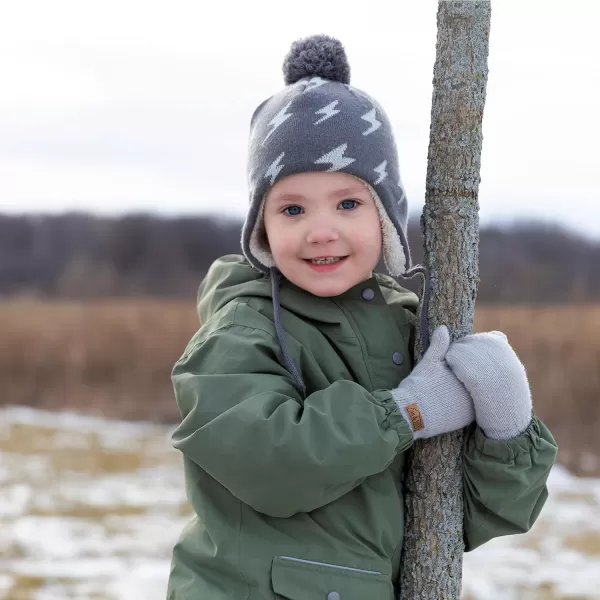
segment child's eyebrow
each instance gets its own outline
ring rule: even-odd
[[[353,195],[365,190],[364,186],[350,186],[350,187],[339,189],[329,194],[329,198],[336,199]],[[273,202],[279,204],[279,203],[294,202],[305,201],[306,197],[300,194],[288,193],[284,193],[273,198]]]
[[[294,202],[305,200],[305,197],[299,194],[287,193],[288,194],[283,194],[272,199],[275,203]]]
[[[352,186],[350,187],[344,188],[336,191],[330,194],[330,198],[339,198],[356,194],[365,190],[364,186]]]

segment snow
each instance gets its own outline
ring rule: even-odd
[[[0,598],[42,600],[123,600],[133,598],[164,600],[172,547],[190,516],[184,492],[181,459],[169,442],[170,429],[148,423],[126,423],[68,413],[54,413],[18,407],[0,408]],[[550,497],[537,523],[529,534],[496,539],[464,556],[463,593],[464,600],[586,600],[600,598],[600,479],[578,478],[557,465],[549,481]]]
[[[465,555],[463,575],[463,591],[472,599],[489,598],[507,600],[520,600],[528,598],[569,599],[600,599],[600,480],[591,478],[582,479],[572,475],[560,466],[555,466],[548,482],[549,498],[537,522],[528,534],[495,539],[473,552]]]

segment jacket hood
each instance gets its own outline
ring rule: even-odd
[[[215,260],[199,287],[197,299],[197,310],[201,325],[220,309],[237,298],[260,297],[272,299],[271,277],[254,269],[242,255],[227,255]],[[329,321],[329,312],[320,299],[282,278],[279,301],[282,307],[293,309],[297,314],[304,315],[314,320],[317,313],[321,321]],[[417,311],[419,301],[417,295],[401,286],[390,276],[376,273],[370,281],[372,285],[378,283],[384,295],[394,293],[394,297],[400,301],[403,306],[412,312]],[[337,320],[338,316],[337,311],[331,311],[331,318]],[[361,286],[369,285],[368,282],[361,282]]]
[[[242,255],[227,255],[218,259],[213,263],[199,287],[197,298],[197,312],[201,323],[205,322],[214,314],[224,306],[236,298],[252,296],[270,296],[270,283],[264,274],[253,269]]]

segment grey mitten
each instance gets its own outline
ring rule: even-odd
[[[446,355],[446,361],[454,373],[463,383],[473,398],[477,422],[487,437],[494,439],[508,439],[522,434],[530,424],[532,417],[532,399],[525,368],[510,345],[505,335],[499,331],[469,335],[454,342]]]
[[[475,420],[475,416],[472,398],[465,387],[446,364],[445,357],[450,345],[450,337],[448,329],[444,326],[439,326],[433,333],[430,345],[422,359],[413,370],[392,392],[393,397],[412,429],[415,438],[427,438],[464,428]]]

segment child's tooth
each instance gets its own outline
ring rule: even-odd
[[[336,262],[340,259],[337,257],[333,257],[329,258],[326,258],[312,259],[313,264],[329,264],[335,262]]]

